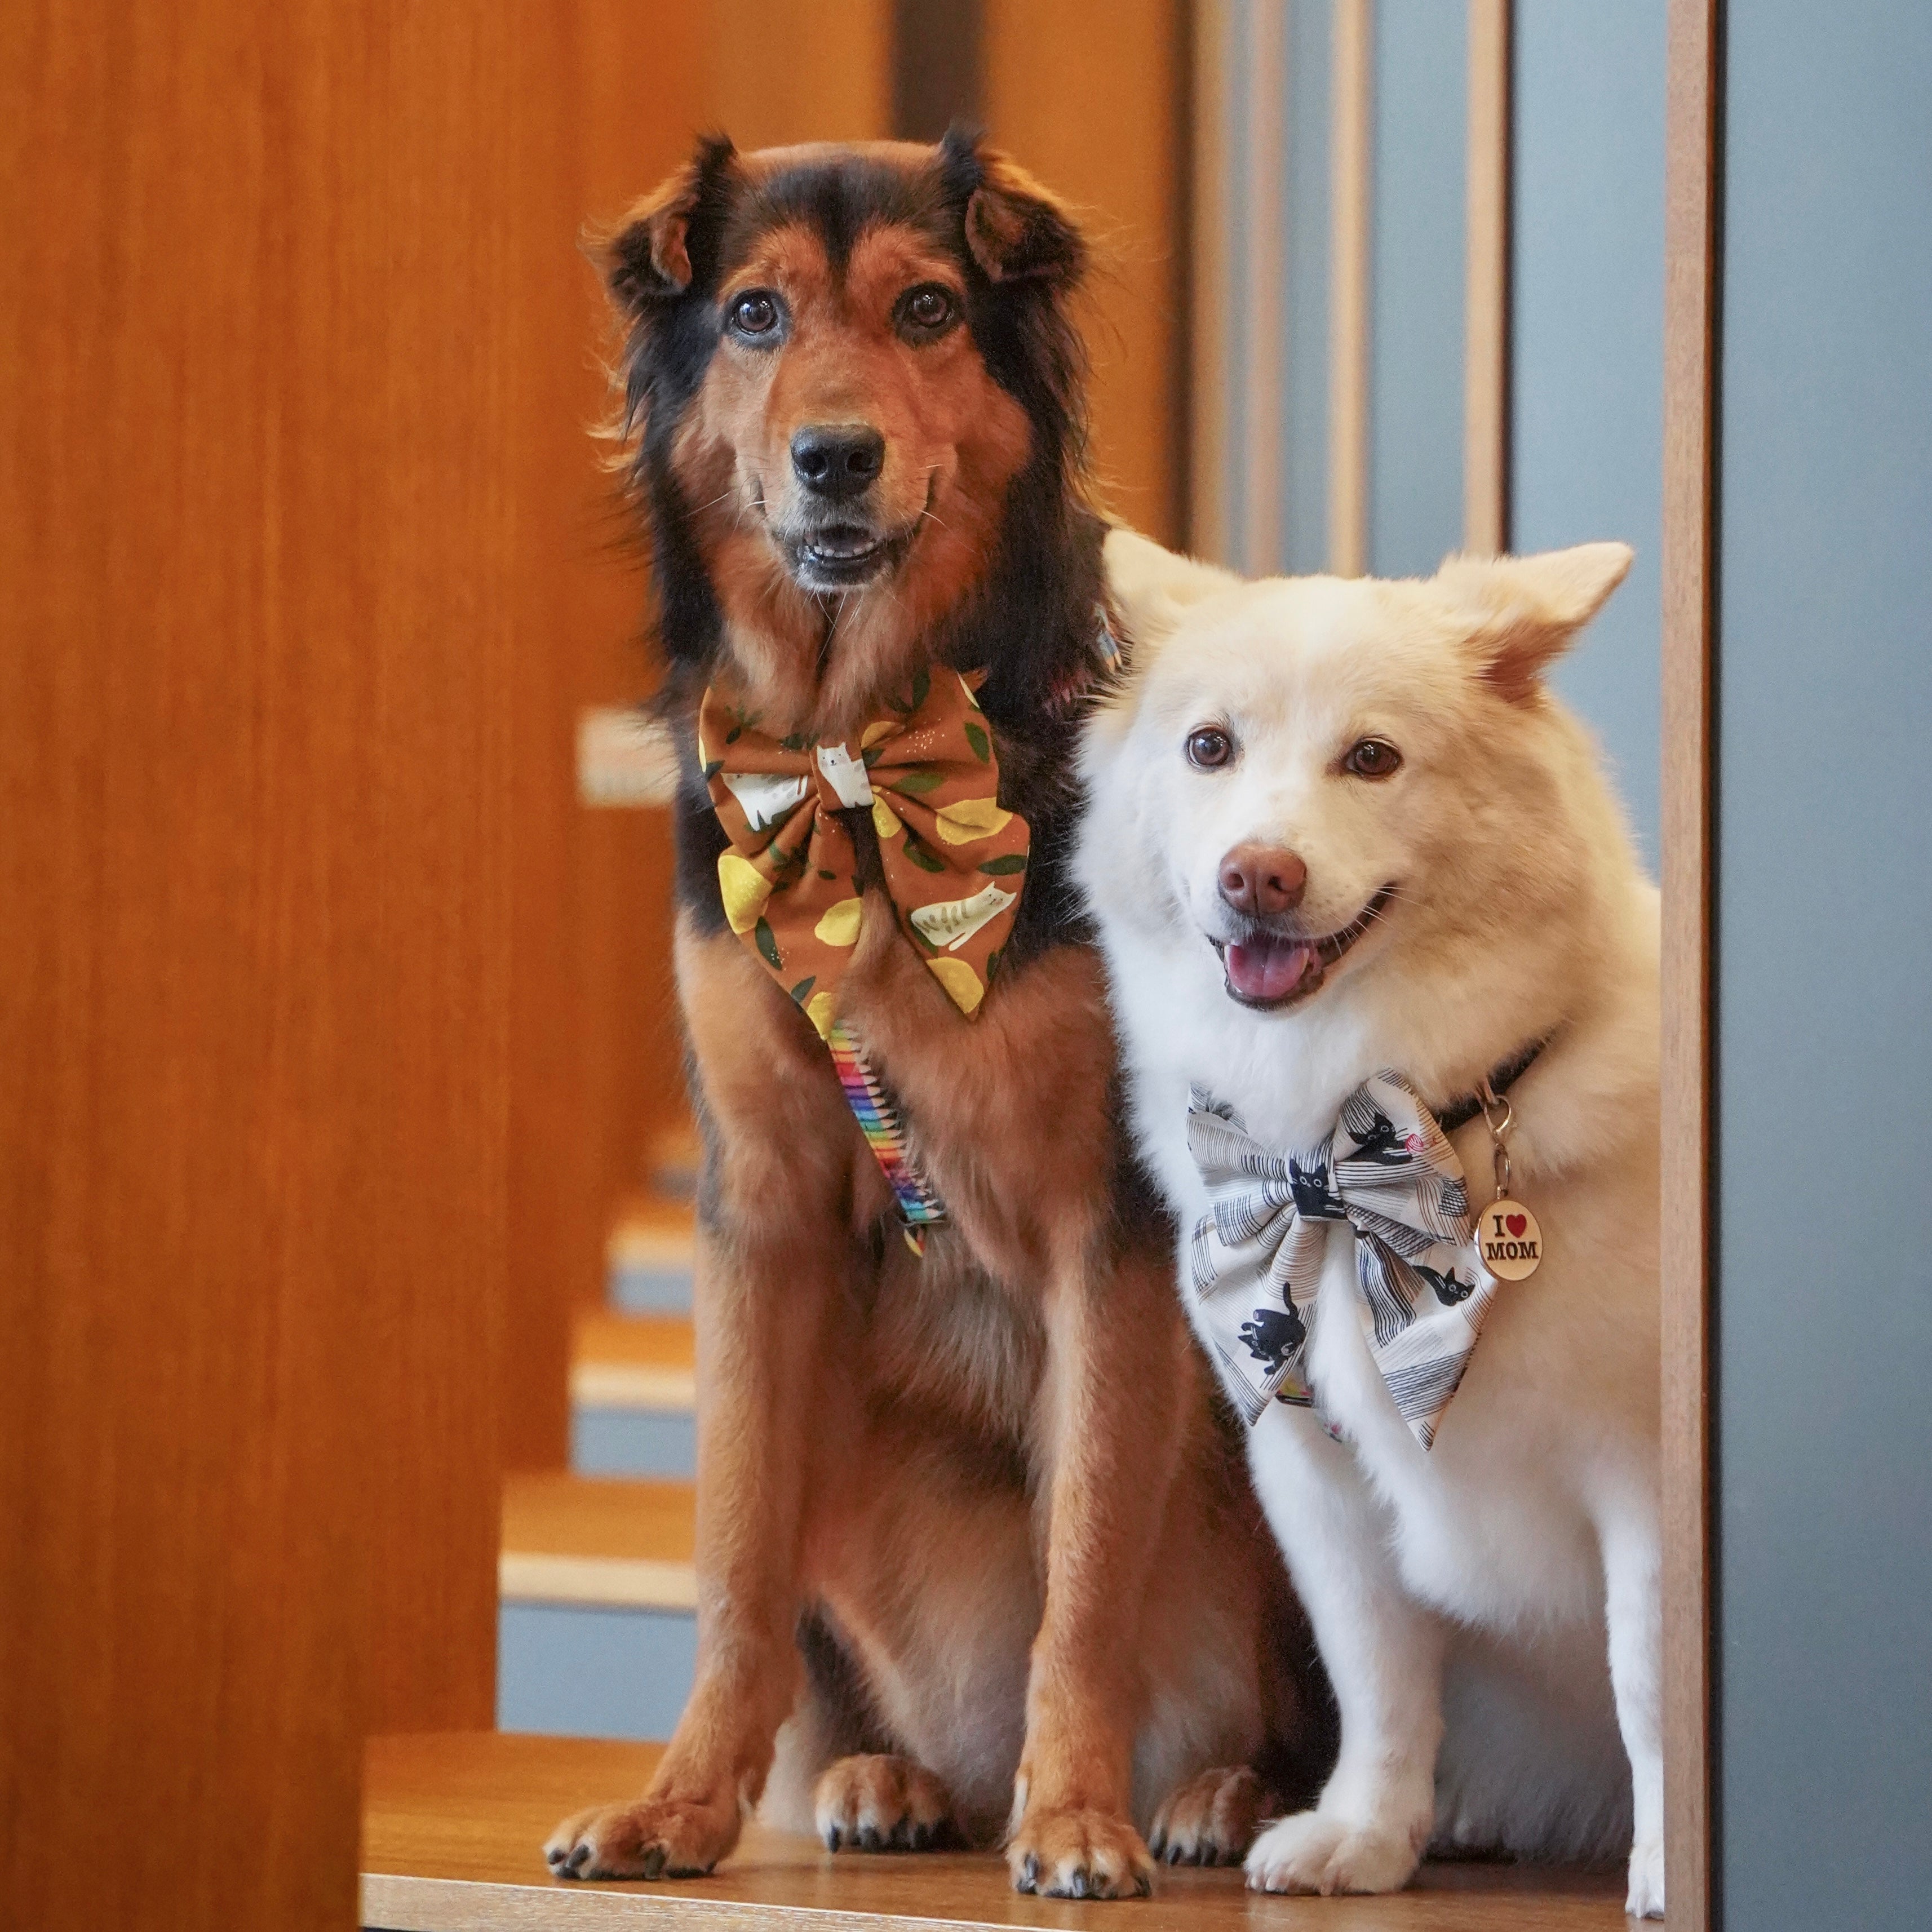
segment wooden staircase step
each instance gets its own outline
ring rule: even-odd
[[[574,1334],[570,1387],[572,1402],[580,1407],[690,1413],[695,1407],[694,1345],[690,1318],[678,1315],[627,1315],[604,1310],[586,1310],[579,1315]]]
[[[1622,1877],[1477,1863],[1426,1865],[1414,1888],[1390,1898],[1259,1898],[1245,1892],[1239,1870],[1162,1870],[1152,1902],[1127,1905],[1029,1899],[1012,1892],[996,1854],[830,1855],[813,1840],[748,1827],[737,1851],[710,1877],[650,1884],[579,1884],[552,1877],[540,1850],[550,1831],[572,1810],[644,1790],[662,1747],[488,1732],[377,1738],[365,1756],[360,1922],[394,1932],[494,1932],[498,1928],[688,1928],[717,1932],[788,1922],[806,1932],[850,1928],[886,1932],[934,1932],[936,1927],[1144,1929],[1156,1932],[1623,1932]]]
[[[694,1258],[694,1214],[690,1201],[655,1192],[631,1197],[621,1206],[607,1244],[606,1258],[609,1299],[616,1306],[630,1311],[688,1311]]]
[[[504,1602],[544,1603],[688,1612],[695,1607],[694,1490],[688,1482],[622,1480],[548,1474],[510,1477],[504,1485],[499,1594]]]

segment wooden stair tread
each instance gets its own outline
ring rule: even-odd
[[[615,1217],[606,1251],[613,1264],[641,1266],[689,1266],[694,1250],[694,1217],[690,1202],[663,1194],[641,1193],[626,1198]]]
[[[600,1310],[582,1311],[577,1318],[573,1340],[571,1398],[578,1406],[690,1412],[695,1402],[694,1346],[692,1324],[687,1317],[666,1315],[626,1315]]]
[[[500,1594],[505,1600],[680,1611],[695,1608],[694,1492],[688,1483],[667,1480],[617,1480],[544,1474],[510,1477],[504,1485],[499,1578]]]
[[[1416,1888],[1390,1898],[1260,1899],[1244,1891],[1238,1870],[1162,1870],[1150,1906],[1035,1900],[1013,1893],[996,1854],[828,1855],[814,1840],[748,1827],[736,1852],[710,1878],[649,1884],[579,1884],[554,1880],[543,1863],[540,1846],[563,1816],[581,1806],[642,1791],[662,1747],[492,1732],[377,1738],[368,1748],[364,1791],[361,1924],[402,1932],[482,1932],[499,1928],[690,1927],[717,1932],[780,1922],[806,1932],[857,1927],[927,1932],[936,1926],[1114,1928],[1117,1932],[1618,1932],[1624,1927],[1621,1876],[1473,1864],[1426,1866]]]

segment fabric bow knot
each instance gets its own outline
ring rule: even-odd
[[[1191,1240],[1191,1282],[1226,1384],[1251,1425],[1273,1400],[1318,1406],[1304,1370],[1330,1228],[1346,1225],[1352,1237],[1360,1323],[1372,1355],[1398,1411],[1425,1450],[1432,1446],[1442,1414],[1460,1383],[1496,1291],[1495,1279],[1484,1268],[1462,1168],[1435,1117],[1400,1072],[1383,1070],[1347,1096],[1332,1133],[1311,1152],[1282,1156],[1253,1138],[1234,1112],[1196,1088],[1188,1118],[1188,1144],[1212,1202]]]
[[[974,1014],[995,975],[1028,867],[1030,834],[1025,820],[998,805],[998,770],[990,734],[967,679],[946,668],[920,668],[904,700],[864,728],[856,746],[821,743],[801,735],[774,737],[717,687],[706,691],[699,712],[699,757],[716,815],[730,843],[718,861],[720,890],[728,921],[828,1041],[834,1034],[835,989],[859,938],[862,902],[855,848],[842,812],[869,807],[889,891],[929,968],[962,1012]]]

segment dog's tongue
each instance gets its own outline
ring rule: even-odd
[[[1320,970],[1317,951],[1312,945],[1264,935],[1253,940],[1228,944],[1224,955],[1225,969],[1230,986],[1244,998],[1268,1001],[1280,1000],[1296,990],[1307,976]]]

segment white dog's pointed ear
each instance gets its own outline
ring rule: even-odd
[[[1506,700],[1522,703],[1536,691],[1542,672],[1598,612],[1628,572],[1634,554],[1628,544],[1606,541],[1526,556],[1485,558],[1456,555],[1445,560],[1434,582],[1450,601],[1485,677]]]
[[[1229,572],[1168,550],[1156,542],[1122,526],[1114,526],[1106,537],[1102,557],[1110,591],[1132,639],[1152,644],[1162,639],[1174,628],[1188,606],[1239,586],[1242,580]]]

